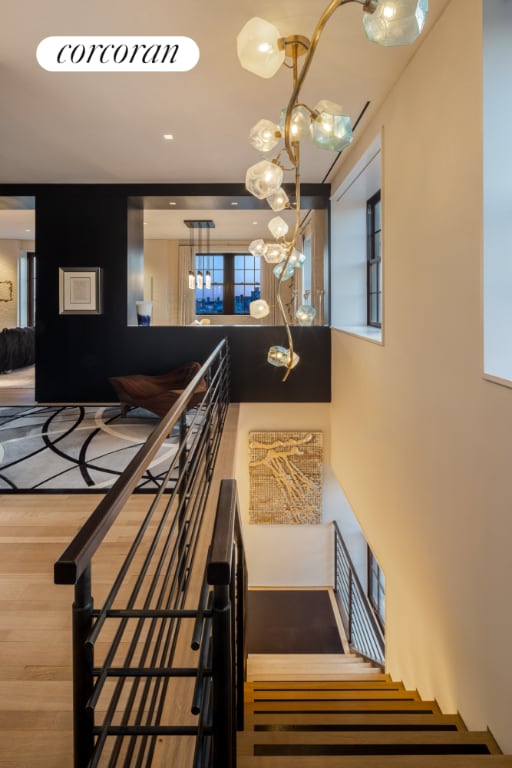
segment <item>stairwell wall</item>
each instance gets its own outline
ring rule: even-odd
[[[240,403],[236,450],[236,478],[243,523],[244,544],[248,562],[249,584],[254,587],[311,587],[332,586],[334,575],[333,552],[334,544],[332,520],[337,519],[341,524],[354,557],[356,567],[361,579],[365,580],[366,552],[365,543],[345,497],[330,467],[330,405],[321,403],[279,404]],[[323,432],[324,450],[322,520],[318,525],[272,525],[250,524],[249,514],[249,431],[299,431],[313,430]]]
[[[482,2],[452,0],[369,125],[350,150],[332,188],[334,192],[381,129],[384,281],[384,345],[379,345],[334,329],[332,333],[333,398],[332,405],[331,463],[387,579],[387,671],[426,698],[437,698],[445,713],[460,711],[470,728],[490,728],[504,751],[512,752],[512,669],[510,663],[512,559],[510,555],[512,494],[510,452],[512,428],[512,390],[484,380],[482,373]],[[336,245],[333,241],[332,279],[336,281]]]

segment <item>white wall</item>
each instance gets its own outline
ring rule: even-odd
[[[336,507],[336,496],[326,491],[330,483],[324,484],[324,511],[321,525],[269,525],[249,524],[249,505],[249,432],[253,430],[318,430],[324,433],[324,462],[329,463],[330,404],[249,404],[241,403],[240,409],[236,451],[236,477],[243,522],[243,533],[248,565],[250,586],[318,586],[331,585],[333,580],[333,531],[331,523]]]
[[[178,303],[179,299],[178,292],[178,265],[179,261],[178,248],[178,241],[164,239],[158,240],[152,240],[146,239],[144,243],[144,299],[153,301],[153,308],[152,325],[174,325],[178,323]]]
[[[511,479],[512,391],[482,378],[482,312],[481,289],[482,209],[482,3],[452,0],[377,114],[351,150],[333,187],[338,186],[379,131],[383,129],[383,231],[386,265],[385,342],[382,347],[333,329],[333,383],[331,463],[386,575],[387,607],[387,664],[390,674],[428,698],[436,698],[445,712],[460,711],[470,728],[490,728],[504,751],[512,752],[512,666],[510,661],[512,566],[512,484]]]

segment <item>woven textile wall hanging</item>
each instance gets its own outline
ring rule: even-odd
[[[261,524],[318,524],[321,520],[323,443],[321,432],[253,432],[249,433],[250,522]]]

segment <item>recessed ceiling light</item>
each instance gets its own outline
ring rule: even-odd
[[[174,201],[170,201],[169,204],[171,206],[175,206],[178,204]]]
[[[26,230],[25,228],[25,232],[31,232],[31,229],[27,228]]]
[[[253,225],[257,225],[259,223],[257,221],[253,221],[252,223]]]
[[[163,136],[164,140],[169,141],[175,140],[174,139],[174,135],[169,133],[170,134],[163,134]]]
[[[234,201],[230,203],[232,204],[230,205],[234,206],[238,206],[238,202]]]

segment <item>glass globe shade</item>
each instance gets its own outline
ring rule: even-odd
[[[258,17],[254,17],[246,23],[237,36],[237,53],[241,66],[251,72],[263,78],[270,78],[278,71],[285,58],[285,50],[278,44],[282,36],[277,28],[269,22]]]
[[[281,346],[277,345],[271,347],[268,352],[267,361],[271,364],[277,367],[288,367],[290,359],[290,350]],[[298,363],[300,359],[298,355],[294,351],[293,355],[291,368],[294,368]]]
[[[288,233],[289,227],[282,217],[276,216],[271,219],[268,225],[268,228],[273,236],[277,239],[283,237]]]
[[[269,315],[270,311],[269,305],[265,300],[261,299],[253,300],[249,305],[249,310],[250,316],[256,319],[260,319],[265,317]]]
[[[266,251],[267,247],[263,239],[255,239],[249,244],[248,249],[251,254],[255,256],[265,256]]]
[[[302,305],[298,307],[295,315],[299,325],[304,326],[310,326],[312,325],[317,313],[315,308],[309,305]]]
[[[276,191],[270,195],[266,198],[269,205],[275,212],[278,212],[285,209],[285,208],[289,207],[289,199],[285,191],[281,187]]]
[[[293,248],[290,258],[289,263],[292,264],[295,268],[302,267],[306,259],[306,256],[295,248]]]
[[[316,118],[312,121],[310,128],[312,138],[315,145],[321,148],[339,152],[351,143],[352,139],[352,128],[350,118],[342,114],[342,106],[328,100],[322,100],[316,105],[315,110],[318,114]]]
[[[246,189],[258,199],[263,199],[267,198],[275,193],[280,189],[283,177],[283,170],[276,164],[266,160],[262,160],[249,168],[246,174]]]
[[[249,135],[250,144],[259,151],[264,152],[272,150],[278,143],[281,137],[279,126],[267,119],[261,119],[252,128]]]
[[[278,264],[282,262],[286,259],[286,251],[284,247],[280,244],[276,243],[270,243],[266,248],[264,256],[266,262],[270,264]]]
[[[309,136],[309,127],[311,118],[308,110],[303,106],[297,106],[293,108],[290,126],[291,141],[300,141]],[[283,108],[280,114],[279,124],[278,127],[284,136],[285,124],[287,108]]]
[[[295,266],[288,262],[288,264],[281,263],[276,265],[273,269],[273,273],[276,278],[282,280],[280,281],[285,281],[291,278],[294,274],[295,270]]]
[[[377,6],[373,12],[363,12],[363,26],[368,39],[383,46],[407,45],[415,41],[422,31],[428,14],[428,0],[379,0]]]

